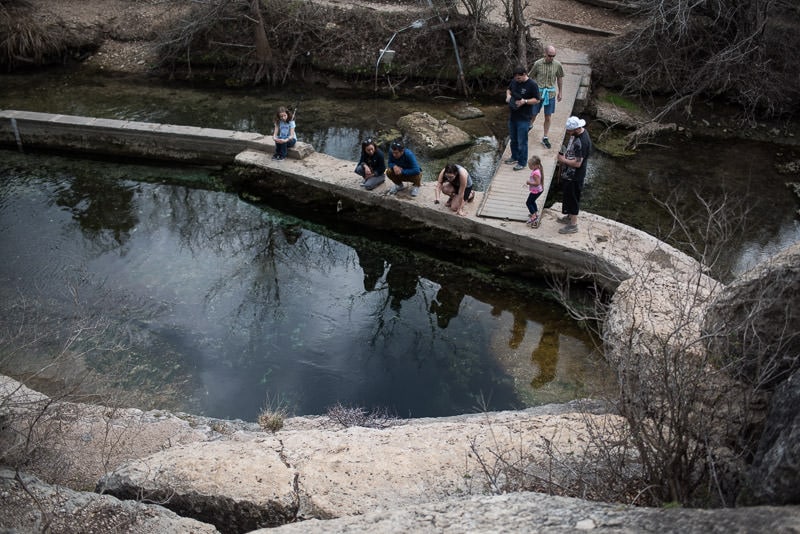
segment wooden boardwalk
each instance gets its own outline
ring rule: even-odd
[[[586,54],[564,49],[560,49],[557,58],[562,63],[565,75],[563,82],[562,101],[557,103],[552,119],[549,134],[552,148],[548,150],[541,144],[544,115],[540,113],[529,133],[529,156],[537,155],[541,158],[544,171],[544,191],[537,201],[540,213],[547,197],[556,166],[558,149],[563,144],[566,131],[565,124],[572,111],[581,86],[582,80],[590,74],[589,60]],[[501,162],[510,157],[510,150],[508,146],[504,152],[499,166],[488,187],[476,214],[480,217],[494,218],[517,221],[527,221],[528,211],[525,204],[529,189],[525,183],[530,173],[527,168],[517,171],[513,171],[513,166]]]

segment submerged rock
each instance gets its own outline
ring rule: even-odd
[[[399,119],[397,124],[420,154],[424,154],[431,157],[443,157],[470,145],[474,142],[472,137],[460,128],[448,123],[447,119],[438,119],[424,112],[414,112]]]
[[[460,120],[466,120],[484,117],[484,114],[482,110],[476,107],[463,104],[460,104],[453,107],[449,112],[451,115]]]

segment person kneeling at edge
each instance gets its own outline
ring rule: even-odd
[[[383,152],[377,146],[372,138],[367,138],[362,144],[361,156],[354,172],[362,177],[364,180],[360,185],[367,190],[371,190],[384,183],[386,166]]]
[[[399,141],[393,141],[390,146],[390,154],[388,160],[388,166],[385,174],[394,184],[389,191],[389,194],[394,194],[405,189],[404,181],[413,183],[410,194],[414,197],[418,196],[421,184],[422,172],[415,156],[412,151],[404,147],[403,143]]]
[[[459,215],[465,215],[462,209],[464,202],[473,202],[475,195],[473,188],[473,182],[471,177],[465,168],[457,164],[449,163],[444,168],[438,175],[435,193],[435,203],[439,203],[440,192],[449,197],[445,205]]]
[[[563,216],[556,220],[565,225],[558,232],[562,234],[572,234],[578,231],[577,221],[580,205],[581,194],[584,186],[588,159],[592,148],[592,144],[589,134],[585,129],[586,122],[575,116],[570,116],[566,123],[566,131],[570,137],[564,153],[558,152],[558,162],[563,166],[560,179],[563,197],[562,210]]]

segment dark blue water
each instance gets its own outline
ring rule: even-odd
[[[530,288],[480,276],[408,251],[352,237],[331,235],[325,229],[242,202],[235,195],[173,184],[183,181],[214,182],[200,170],[165,169],[5,153],[0,172],[0,296],[3,302],[0,372],[27,379],[32,385],[136,406],[170,408],[219,417],[254,420],[261,408],[277,399],[297,414],[318,414],[337,403],[390,412],[402,417],[442,416],[488,409],[509,409],[581,397],[600,385],[591,341],[558,307]]]

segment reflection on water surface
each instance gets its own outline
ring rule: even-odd
[[[136,399],[136,405],[178,409],[220,417],[254,419],[268,397],[284,399],[298,414],[321,413],[335,403],[388,410],[400,416],[439,416],[470,412],[485,403],[489,409],[507,409],[577,398],[599,383],[591,341],[560,310],[533,291],[474,276],[458,267],[405,251],[359,239],[323,235],[324,230],[239,201],[234,195],[159,183],[184,179],[176,174],[199,172],[16,155],[12,153],[0,169],[0,244],[3,311],[0,364],[6,373],[25,377],[55,358],[59,364],[39,375],[33,383],[52,388],[73,383],[91,371],[103,377],[85,382],[77,391],[90,394],[142,391],[149,397]]]

